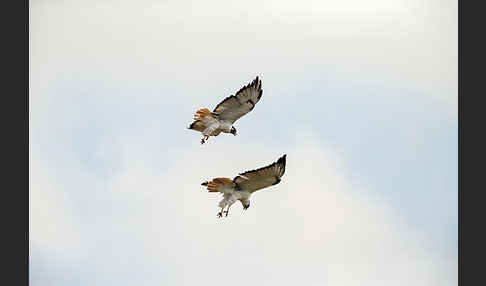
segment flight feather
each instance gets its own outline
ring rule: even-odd
[[[247,171],[236,176],[233,181],[239,189],[242,189],[251,192],[251,193],[256,191],[279,183],[281,179],[285,172],[286,160],[286,155],[284,155],[275,162],[265,167],[254,170]]]
[[[233,123],[244,115],[251,111],[259,101],[263,93],[261,80],[257,76],[252,82],[247,85],[243,87],[234,95],[227,97],[221,102],[219,103],[213,111],[213,113],[217,115],[220,120],[226,120]]]

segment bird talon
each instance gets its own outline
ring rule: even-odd
[[[217,215],[218,218],[221,218],[222,216],[222,212],[218,212]]]
[[[201,139],[201,145],[205,143],[205,140],[203,139]]]

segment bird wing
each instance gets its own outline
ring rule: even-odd
[[[286,160],[286,155],[283,155],[278,161],[271,164],[265,167],[260,168],[256,170],[247,171],[236,176],[233,180],[237,187],[237,189],[248,191],[252,193],[256,191],[279,183],[281,179],[285,172]]]
[[[228,193],[232,191],[235,185],[233,181],[229,178],[215,178],[211,181],[202,183],[201,185],[206,186],[209,192],[213,192]]]
[[[244,115],[251,111],[260,99],[262,95],[262,83],[257,76],[252,82],[247,85],[243,87],[234,95],[229,96],[219,103],[213,111],[213,113],[217,115],[219,120],[225,120],[233,123]]]

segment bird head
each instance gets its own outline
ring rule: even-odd
[[[232,134],[235,136],[237,135],[236,132],[235,126],[234,128],[232,125],[230,132]]]

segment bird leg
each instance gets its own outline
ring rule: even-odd
[[[206,140],[207,141],[209,138],[210,137],[206,135],[205,134],[201,140],[201,144],[204,144]]]
[[[218,218],[221,218],[223,214],[223,211],[224,207],[222,207],[220,212],[217,213]]]
[[[229,204],[226,211],[224,211],[225,215],[225,217],[227,217],[229,213],[229,210],[230,206]]]

